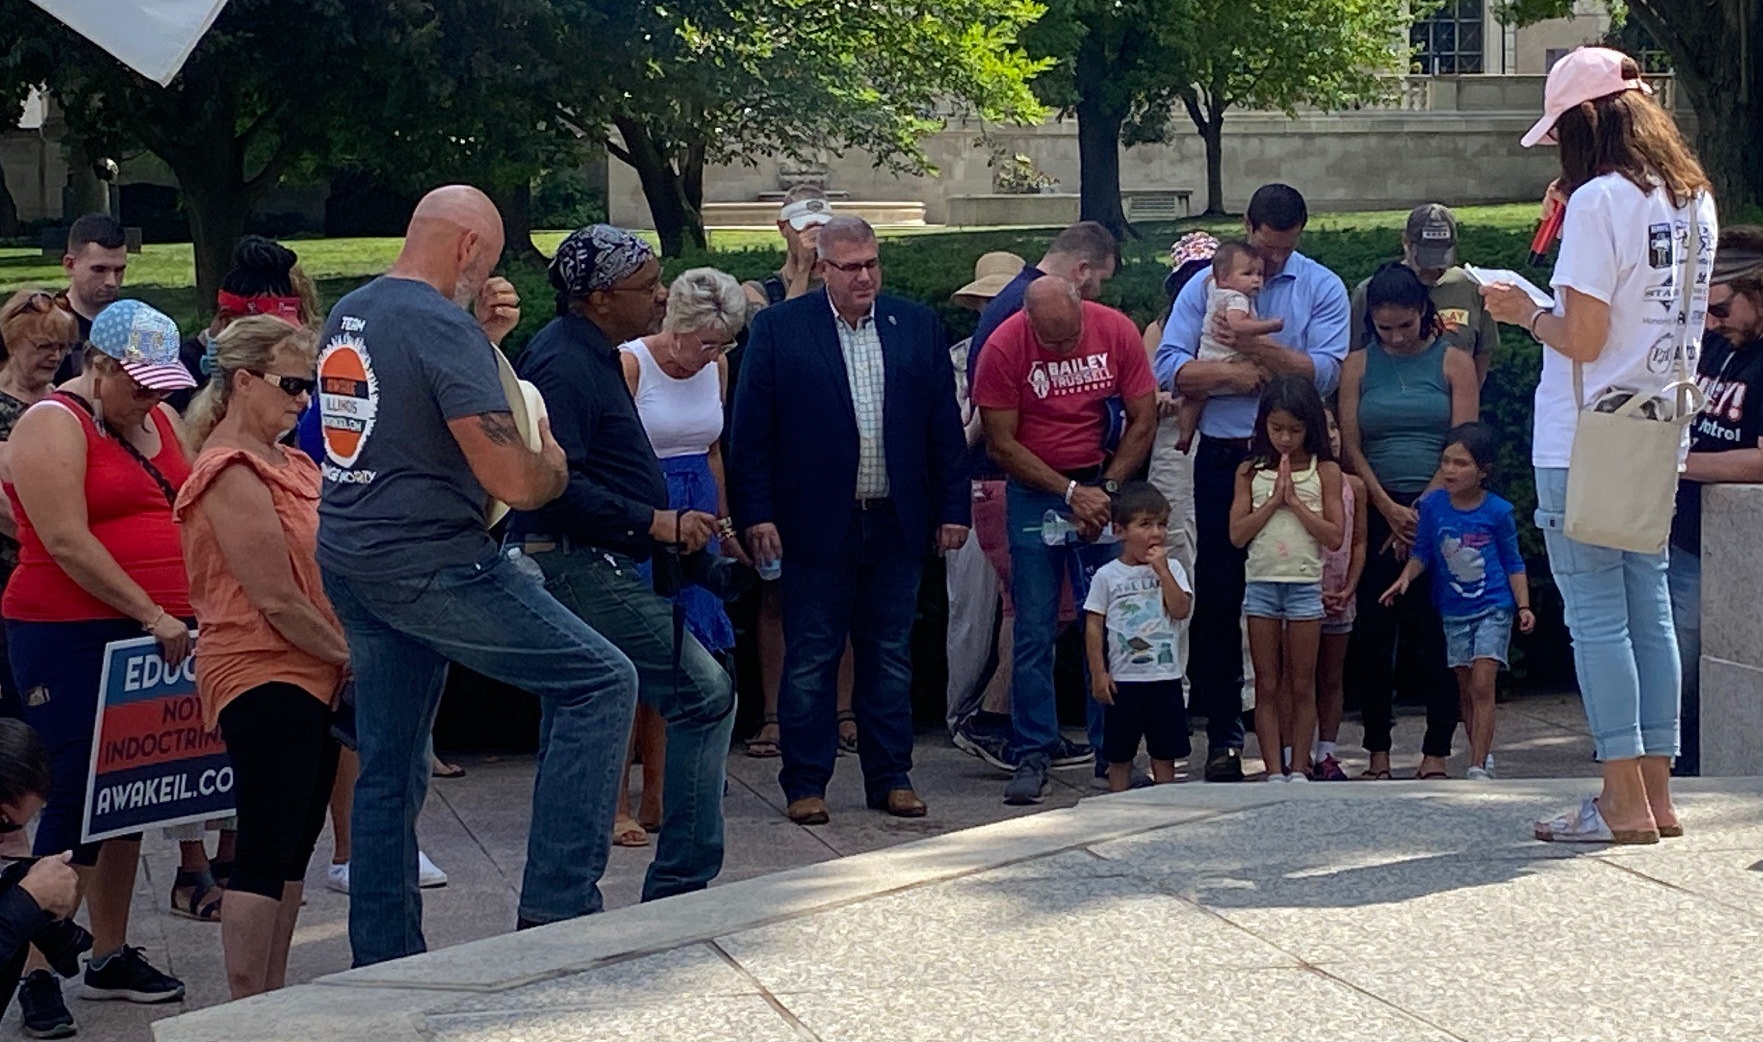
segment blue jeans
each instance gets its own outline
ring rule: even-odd
[[[654,592],[651,578],[629,556],[580,547],[553,550],[533,555],[546,577],[546,587],[560,602],[631,659],[639,678],[639,700],[655,709],[666,721],[663,817],[655,855],[646,875],[641,899],[648,901],[705,888],[721,869],[724,852],[723,803],[727,758],[734,721],[735,698],[730,676],[688,628],[684,634],[675,668],[673,604]],[[542,717],[542,742],[553,728],[558,714],[552,705],[545,704]]]
[[[787,801],[824,796],[838,756],[836,706],[840,662],[848,639],[854,656],[853,707],[860,735],[858,750],[867,801],[874,808],[885,804],[889,791],[910,788],[913,737],[910,640],[917,607],[923,552],[905,540],[896,513],[888,507],[853,511],[840,555],[831,563],[811,563],[798,558],[787,562],[782,571],[782,617],[786,650],[778,710],[781,759],[779,781]]]
[[[1069,582],[1080,613],[1094,572],[1118,554],[1118,544],[1076,544],[1047,546],[1039,531],[1047,510],[1070,514],[1061,496],[1030,489],[1012,480],[1006,490],[1006,512],[1012,571],[1012,598],[1015,610],[1011,716],[1013,733],[1010,750],[1017,762],[1030,755],[1052,755],[1061,741],[1053,676],[1061,584]],[[1086,731],[1091,745],[1100,753],[1103,736],[1103,709],[1094,699],[1086,698]]]
[[[1563,529],[1568,471],[1564,468],[1537,468],[1537,525],[1543,529],[1553,577],[1563,598],[1581,692],[1598,757],[1604,761],[1650,756],[1674,757],[1679,751],[1680,661],[1667,580],[1667,553],[1643,554],[1590,545],[1567,538]]]
[[[1701,581],[1702,563],[1698,554],[1673,546],[1669,552],[1668,582],[1674,623],[1681,663],[1681,750],[1674,766],[1675,772],[1682,776],[1697,776],[1700,772],[1699,665],[1701,651]]]
[[[424,754],[450,660],[542,698],[552,721],[541,744],[519,914],[525,921],[545,923],[599,911],[603,905],[598,885],[608,857],[617,782],[634,712],[636,673],[628,658],[545,592],[541,583],[496,549],[477,562],[407,579],[360,581],[327,570],[324,586],[347,636],[357,688],[357,726],[361,772],[355,791],[349,934],[357,967],[426,951],[422,930],[415,823],[426,796],[430,765]]]

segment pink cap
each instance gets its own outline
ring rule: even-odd
[[[1620,51],[1607,48],[1586,46],[1574,50],[1556,62],[1547,77],[1544,102],[1544,116],[1521,138],[1521,144],[1528,148],[1540,143],[1555,144],[1554,126],[1566,112],[1586,102],[1631,90],[1638,90],[1651,95],[1652,89],[1639,78],[1625,78],[1622,74],[1622,65],[1631,59]]]

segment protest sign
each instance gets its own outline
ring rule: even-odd
[[[143,637],[109,643],[106,647],[88,783],[82,842],[90,842],[152,828],[229,815],[233,810],[233,772],[220,736],[204,728],[200,700],[196,692],[194,656],[178,667],[166,666],[155,638]]]

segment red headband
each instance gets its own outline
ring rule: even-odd
[[[300,313],[304,304],[299,297],[269,295],[243,296],[223,290],[217,293],[217,307],[222,313],[239,316],[262,315],[273,317],[296,326],[301,325]]]

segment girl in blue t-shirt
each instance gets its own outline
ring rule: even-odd
[[[1521,632],[1528,635],[1535,627],[1525,566],[1518,549],[1514,509],[1508,501],[1484,489],[1494,461],[1495,434],[1489,425],[1472,421],[1449,431],[1441,454],[1440,487],[1417,501],[1418,523],[1412,556],[1394,584],[1380,597],[1387,607],[1427,568],[1434,569],[1433,596],[1445,629],[1448,663],[1458,678],[1463,715],[1471,750],[1470,780],[1494,778],[1495,684],[1499,668],[1506,665],[1514,614]]]

